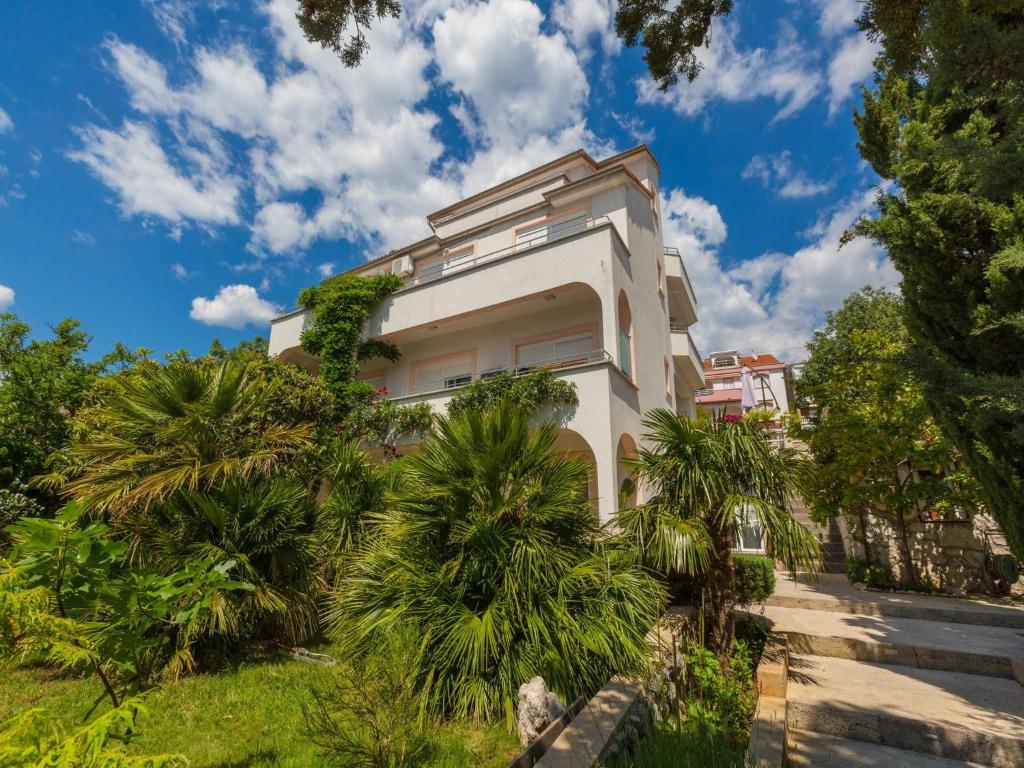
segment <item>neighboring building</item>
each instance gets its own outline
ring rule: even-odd
[[[565,417],[559,445],[588,459],[594,467],[590,492],[604,521],[615,511],[619,489],[628,472],[622,460],[635,454],[644,412],[663,406],[688,415],[695,414],[693,391],[705,385],[704,372],[688,329],[697,321],[696,302],[678,249],[664,247],[661,229],[658,162],[644,145],[599,162],[579,150],[427,216],[433,235],[352,270],[364,276],[386,271],[403,276],[405,286],[378,306],[368,322],[367,336],[393,342],[403,354],[397,363],[373,359],[362,366],[362,378],[387,387],[388,397],[402,403],[425,401],[442,411],[454,390],[499,371],[521,372],[546,367],[577,386],[580,405]],[[316,368],[318,363],[301,349],[299,337],[307,316],[301,310],[273,320],[269,353]]]
[[[707,385],[696,393],[696,404],[713,419],[742,415],[741,400],[742,369],[746,366],[752,370],[755,395],[758,406],[774,411],[776,419],[789,410],[791,385],[789,367],[770,354],[752,355],[741,355],[735,351],[713,352],[702,364]]]

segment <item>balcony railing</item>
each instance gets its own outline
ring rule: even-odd
[[[689,346],[690,353],[693,358],[695,363],[702,366],[703,364],[699,351],[693,341],[692,337],[689,333],[687,325],[676,322],[670,320],[669,327],[671,333],[686,333]]]
[[[565,225],[543,230],[532,239],[519,241],[513,245],[468,259],[454,265],[436,264],[417,274],[413,274],[404,281],[403,288],[408,289],[432,282],[490,262],[511,256],[541,245],[562,239],[611,222],[607,215],[594,218],[589,217],[582,221],[576,220]]]
[[[507,373],[517,377],[541,370],[559,371],[601,362],[611,362],[612,358],[609,352],[601,349],[538,361],[501,368],[493,368],[475,374],[465,373],[454,373],[444,379],[425,382],[399,390],[388,389],[387,398],[392,399],[457,390],[469,385],[473,382],[490,378],[502,373]]]

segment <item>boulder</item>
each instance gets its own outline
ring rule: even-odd
[[[567,711],[555,693],[548,691],[544,679],[538,676],[520,686],[518,694],[518,725],[521,744],[524,749],[532,743],[547,726]]]

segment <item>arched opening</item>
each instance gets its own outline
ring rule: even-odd
[[[624,291],[620,291],[617,307],[618,323],[618,364],[628,378],[635,382],[635,356],[634,331],[629,303]]]
[[[562,450],[572,456],[576,456],[584,460],[590,468],[588,474],[587,498],[592,504],[593,512],[596,518],[598,514],[598,477],[596,459],[594,452],[586,440],[578,433],[569,429],[560,429],[555,445],[556,449]]]
[[[629,462],[637,457],[636,441],[628,434],[623,434],[619,439],[616,452],[616,473],[617,505],[619,510],[637,505],[639,498],[639,488],[635,478],[635,473]]]

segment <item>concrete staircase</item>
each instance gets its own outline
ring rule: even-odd
[[[825,527],[814,522],[811,518],[810,512],[802,498],[795,496],[790,499],[788,507],[794,518],[811,531],[822,545],[825,573],[844,573],[846,556],[845,549],[837,520],[831,519]]]
[[[894,766],[941,768],[970,765],[1009,768],[1024,765],[1024,607],[951,598],[857,591],[841,577],[823,574],[816,584],[780,576],[777,591],[764,610],[775,631],[787,635],[790,653],[787,694],[788,765],[801,767]]]

